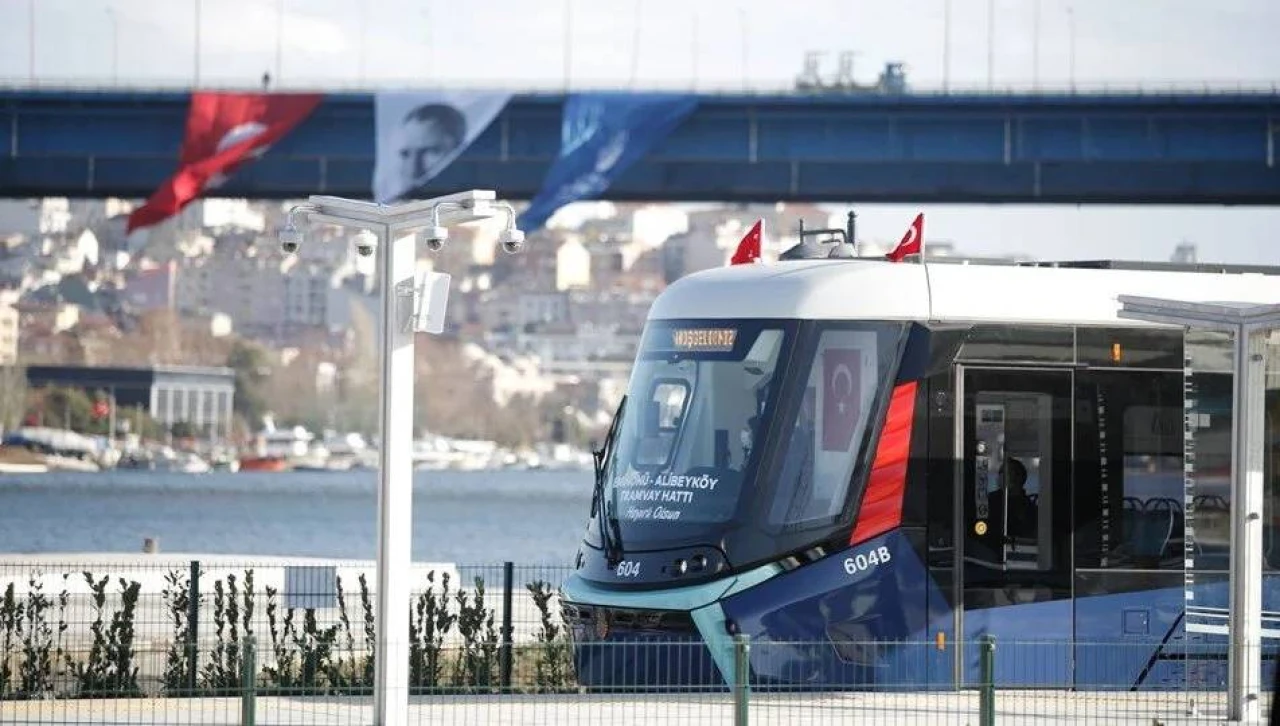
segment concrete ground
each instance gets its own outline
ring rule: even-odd
[[[634,724],[734,724],[733,704],[729,693],[687,695],[609,696],[558,695],[414,697],[409,705],[409,724],[556,724],[605,724],[619,726]],[[996,724],[1191,724],[1224,724],[1224,696],[1216,693],[1099,693],[1056,691],[1003,691],[996,694]],[[979,726],[977,693],[939,693],[816,694],[806,695],[752,695],[748,709],[749,723],[788,726],[829,726],[833,723],[881,724],[900,726],[944,724]],[[0,724],[242,724],[240,699],[212,698],[186,699],[159,698],[155,699],[0,702]],[[263,697],[255,701],[254,722],[260,726],[372,724],[370,698]],[[1270,707],[1268,693],[1262,708]]]

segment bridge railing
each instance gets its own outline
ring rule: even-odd
[[[797,90],[793,81],[782,79],[759,79],[746,84],[681,81],[646,82],[635,86],[615,79],[574,79],[568,84],[549,79],[544,81],[435,80],[397,79],[362,80],[327,77],[290,77],[272,80],[266,87],[260,77],[202,77],[198,83],[189,78],[109,79],[71,76],[37,77],[0,76],[0,91],[121,92],[186,92],[196,89],[210,91],[250,91],[268,88],[273,91],[343,93],[477,89],[553,94],[594,91],[638,91],[691,92],[708,95],[787,95],[825,97],[891,97],[898,94],[873,90]],[[1280,95],[1280,80],[1205,79],[1164,81],[1147,79],[1129,80],[1058,82],[1013,81],[990,84],[983,82],[912,82],[904,96],[933,96],[1036,95],[1044,96],[1085,95],[1097,96],[1226,95]]]

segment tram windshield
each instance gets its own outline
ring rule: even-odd
[[[659,541],[707,536],[743,516],[772,531],[838,518],[846,503],[850,483],[878,394],[886,387],[901,330],[900,324],[824,324],[777,320],[651,321],[644,335],[606,475],[605,508],[617,525],[627,550]]]

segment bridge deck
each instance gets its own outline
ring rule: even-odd
[[[864,201],[1081,203],[1274,204],[1280,201],[1280,171],[1275,164],[1280,130],[1280,93],[1053,95],[704,95],[697,110],[668,139],[615,182],[608,195],[617,200],[746,201]],[[145,196],[174,171],[184,128],[188,94],[175,92],[77,92],[12,90],[0,92],[0,196]],[[368,94],[333,94],[299,128],[219,190],[220,195],[295,199],[315,192],[367,198],[373,173],[373,97]],[[528,198],[537,192],[559,148],[562,94],[517,94],[490,128],[425,191],[432,194],[470,187],[495,188],[506,198]]]

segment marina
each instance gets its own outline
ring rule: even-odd
[[[330,471],[372,470],[377,467],[378,451],[360,433],[325,431],[318,436],[300,426],[277,429],[271,422],[244,447],[190,440],[167,443],[142,440],[135,436],[112,439],[102,436],[88,436],[61,429],[27,426],[8,433],[0,446],[0,485],[5,474],[34,474],[55,471],[93,472],[111,469],[160,471],[184,474],[198,474],[212,471],[245,472]],[[589,471],[591,464],[590,453],[567,444],[543,444],[515,449],[503,447],[492,441],[457,438],[427,433],[413,442],[412,458],[414,469],[470,471],[551,469]]]

